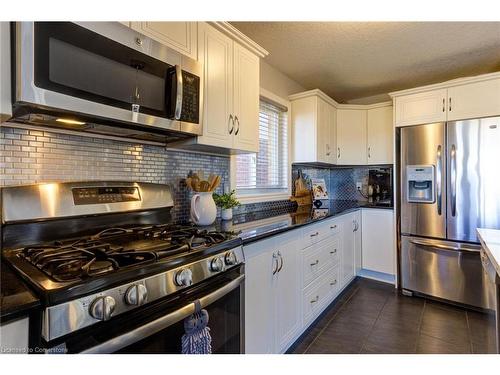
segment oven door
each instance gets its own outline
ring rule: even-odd
[[[89,117],[135,123],[149,127],[170,130],[185,131],[183,123],[191,130],[200,122],[200,69],[197,63],[158,43],[118,23],[111,22],[78,24],[67,22],[21,22],[16,24],[16,105],[14,109],[14,117],[19,107],[19,113],[24,114],[26,105],[39,105],[45,112],[58,111],[76,113],[76,119]]]
[[[209,317],[208,325],[212,339],[212,354],[238,354],[243,353],[243,286],[244,276],[241,271],[244,268],[240,267],[208,280],[204,284],[190,288],[182,293],[178,293],[158,303],[147,305],[133,311],[67,337],[61,342],[48,348],[48,353],[134,353],[181,354],[181,341],[184,334],[184,319],[194,313],[195,309],[194,301],[199,300],[203,309],[207,310]]]

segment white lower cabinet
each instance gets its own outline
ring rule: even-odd
[[[301,296],[301,281],[298,263],[300,236],[296,236],[294,231],[251,244],[244,247],[245,259],[245,353],[276,353],[285,351],[297,336],[302,326],[302,319],[300,306]]]
[[[244,246],[245,262],[245,353],[283,353],[337,296],[342,289],[355,277],[356,242],[353,222],[358,211],[324,221]],[[350,242],[345,250],[343,247],[346,240]]]
[[[0,325],[0,353],[13,354],[24,354],[28,353],[29,317],[24,317]]]
[[[385,209],[375,209],[371,208],[362,210],[362,268],[368,270],[393,275],[395,274],[395,242],[393,210]]]

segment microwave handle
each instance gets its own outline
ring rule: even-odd
[[[116,337],[83,351],[84,354],[112,353],[137,342],[154,334],[161,331],[193,314],[196,309],[196,303],[192,302],[183,307],[159,318],[122,335]],[[199,299],[201,308],[204,308],[221,298],[241,285],[245,276],[241,275],[219,289]]]
[[[182,112],[183,90],[183,85],[182,70],[180,66],[181,65],[175,65],[176,85],[176,100],[174,116],[175,120],[180,120],[181,118]]]

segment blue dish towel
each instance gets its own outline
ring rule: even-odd
[[[212,354],[210,330],[208,326],[209,316],[207,311],[200,308],[202,307],[198,299],[195,303],[195,313],[185,319],[184,324],[185,333],[182,337],[182,354]]]

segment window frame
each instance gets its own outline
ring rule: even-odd
[[[286,161],[287,168],[286,172],[288,177],[286,191],[281,192],[259,193],[250,193],[240,194],[236,188],[236,168],[237,164],[235,155],[231,155],[230,160],[230,189],[236,191],[236,198],[243,204],[257,203],[284,200],[288,200],[291,195],[291,170],[292,172],[291,160],[293,160],[293,152],[292,148],[293,142],[292,137],[291,106],[289,101],[265,89],[260,88],[259,102],[261,97],[263,98],[281,105],[288,109],[286,113],[287,119],[287,145],[288,149],[287,156],[288,160]]]

